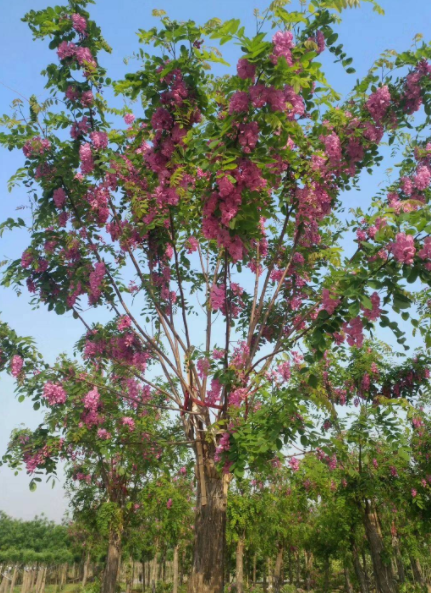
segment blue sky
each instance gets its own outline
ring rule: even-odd
[[[252,34],[255,28],[253,8],[265,9],[270,0],[121,0],[99,0],[95,6],[90,6],[92,16],[102,28],[103,34],[113,49],[112,55],[104,55],[100,58],[112,79],[119,78],[128,70],[138,65],[133,61],[126,66],[123,60],[139,47],[135,33],[138,28],[149,28],[158,22],[151,15],[152,8],[164,8],[172,18],[180,20],[192,18],[202,23],[215,16],[221,19],[240,18]],[[386,49],[403,50],[410,47],[415,34],[423,32],[425,39],[431,39],[431,1],[417,0],[408,5],[402,0],[380,0],[387,14],[383,17],[379,16],[367,5],[358,10],[346,11],[338,33],[348,55],[353,57],[358,76],[363,76],[380,53]],[[2,34],[0,38],[0,114],[9,113],[12,101],[19,96],[27,98],[34,93],[40,101],[48,97],[40,71],[55,58],[44,42],[33,42],[28,28],[20,19],[28,10],[45,8],[48,0],[21,0],[3,3],[0,19]],[[43,310],[31,311],[26,292],[19,298],[10,290],[0,289],[0,309],[3,319],[8,320],[19,333],[35,337],[41,350],[48,360],[53,360],[60,351],[68,350],[81,333],[81,327],[68,315],[58,317]],[[0,468],[0,508],[17,517],[29,518],[43,511],[51,518],[60,520],[66,505],[61,488],[40,485],[35,494],[28,491],[28,478],[25,474],[15,477],[8,469]],[[36,426],[42,417],[27,403],[18,403],[14,398],[12,381],[2,376],[0,384],[1,413],[0,418],[0,455],[4,452],[11,429],[22,423],[31,426]],[[6,189],[7,180],[23,162],[22,154],[2,151],[0,155],[0,221],[17,214],[16,210],[27,202],[24,188],[17,188],[10,195]],[[349,207],[357,206],[370,198],[384,179],[384,166],[378,175],[371,177],[364,175],[361,193],[355,192],[348,196]],[[0,260],[19,257],[27,245],[27,237],[23,234],[5,236],[0,242]],[[356,75],[347,76],[339,65],[333,65],[328,62],[327,73],[330,81],[336,89],[345,94],[355,82]],[[225,59],[234,65],[240,48],[224,46]],[[21,210],[20,215],[26,218],[26,210]]]

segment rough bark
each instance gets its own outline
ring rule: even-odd
[[[115,593],[117,580],[119,571],[121,548],[121,535],[116,532],[111,532],[109,539],[108,550],[103,578],[102,582],[101,593]]]
[[[282,545],[279,545],[276,560],[274,571],[274,587],[275,593],[280,593],[283,586],[283,565],[284,549]]]
[[[244,561],[243,563],[244,555],[244,537],[240,537],[238,540],[236,550],[236,593],[244,593]]]
[[[196,451],[197,461],[197,497],[195,519],[195,533],[193,567],[188,584],[188,593],[223,593],[225,568],[225,544],[227,493],[229,480],[227,475],[220,475],[215,467],[214,460],[208,456],[205,458],[200,444],[200,448]]]
[[[179,579],[179,554],[178,545],[174,547],[173,564],[173,593],[178,593]]]
[[[349,570],[347,566],[344,566],[345,589],[345,593],[354,593],[353,588],[351,583],[350,578]]]
[[[90,560],[90,554],[88,551],[87,553],[83,568],[82,587],[83,588],[85,587],[88,579]]]
[[[369,544],[371,557],[372,559],[376,584],[379,593],[398,593],[398,588],[395,577],[393,573],[391,562],[385,562],[385,556],[386,552],[377,515],[369,501],[366,501],[364,515],[364,525],[367,539]]]
[[[354,543],[352,543],[351,547],[353,560],[353,564],[355,572],[357,578],[361,593],[369,593],[368,583],[367,580],[366,575],[362,568],[359,556],[358,551]]]

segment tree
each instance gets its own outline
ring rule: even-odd
[[[308,371],[336,343],[358,348],[365,332],[389,325],[401,345],[406,343],[401,330],[382,305],[408,318],[418,279],[428,287],[431,278],[429,224],[430,143],[420,135],[430,122],[430,48],[425,43],[403,54],[383,56],[343,103],[326,82],[318,56],[328,47],[349,74],[354,71],[334,29],[342,9],[360,2],[315,0],[290,13],[276,0],[257,19],[257,34],[249,38],[237,18],[223,24],[214,18],[205,25],[173,21],[161,10],[161,29],[139,30],[139,40],[153,49],[139,51],[140,69],[112,84],[102,65],[102,52],[111,50],[86,10],[87,0],[70,0],[69,5],[29,12],[25,18],[35,38],[48,38],[58,57],[45,71],[52,98],[40,106],[34,99],[27,110],[18,101],[15,116],[2,119],[8,128],[0,137],[3,146],[24,150],[25,162],[11,183],[23,182],[28,189],[33,220],[6,220],[4,228],[27,227],[32,239],[21,258],[9,263],[2,283],[19,291],[26,282],[34,303],[60,315],[69,310],[86,327],[84,357],[98,366],[109,359],[112,384],[117,373],[134,376],[141,389],[148,389],[154,406],[174,406],[195,456],[197,483],[194,567],[189,583],[189,593],[219,593],[223,590],[227,491],[231,473],[241,477],[247,464],[269,459],[304,428],[302,421],[303,393],[288,386],[291,365],[297,363],[299,345],[305,350],[302,385],[316,386],[316,375]],[[404,152],[399,177],[374,199],[368,215],[357,209],[351,221],[343,222],[344,192],[359,185],[361,171],[373,172],[383,158],[379,151],[383,139]],[[209,48],[205,39],[239,44],[242,52],[235,75],[215,76],[210,71],[211,62],[225,64],[218,49]],[[110,106],[102,92],[110,87],[127,102],[140,99],[139,114]],[[24,380],[25,360],[17,351],[8,361],[12,374]],[[104,306],[113,317],[105,326],[94,323],[93,310]],[[423,104],[426,115],[413,118]],[[274,425],[270,412],[278,409]],[[341,257],[348,243],[350,255]],[[276,28],[272,41],[266,34]]]

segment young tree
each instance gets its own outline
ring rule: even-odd
[[[237,19],[222,23],[215,18],[204,25],[172,21],[161,10],[161,29],[139,30],[139,40],[153,49],[139,52],[140,68],[115,84],[106,76],[101,52],[111,50],[86,10],[87,0],[70,0],[68,5],[28,13],[25,18],[36,39],[48,38],[57,55],[45,72],[52,98],[40,106],[33,97],[28,107],[16,101],[16,115],[2,119],[9,129],[0,136],[3,146],[23,149],[26,161],[13,180],[28,187],[33,220],[6,220],[5,228],[28,226],[31,241],[21,258],[9,264],[3,282],[5,286],[27,284],[34,302],[60,315],[69,310],[86,328],[84,356],[99,366],[106,359],[135,377],[140,389],[150,389],[154,405],[169,405],[177,410],[196,459],[197,491],[194,562],[189,593],[219,593],[223,590],[226,501],[230,471],[242,476],[249,452],[262,449],[270,456],[297,434],[300,393],[289,399],[286,387],[300,344],[306,348],[305,361],[310,367],[336,342],[360,347],[364,334],[378,323],[391,327],[400,343],[406,341],[396,323],[381,310],[382,305],[399,313],[413,304],[404,282],[430,284],[429,194],[431,145],[420,134],[430,122],[430,48],[425,44],[396,56],[384,56],[342,104],[325,79],[318,57],[327,47],[349,73],[354,72],[334,30],[341,9],[360,4],[355,0],[313,0],[288,13],[283,0],[275,0],[257,20],[257,33],[249,38]],[[390,183],[387,197],[378,194],[367,216],[359,209],[348,224],[342,221],[346,190],[358,186],[362,170],[373,172],[383,158],[379,149],[383,139],[406,150],[398,179]],[[211,61],[225,64],[218,50],[208,46],[206,39],[239,44],[242,54],[235,73],[217,77],[210,72]],[[141,106],[133,115],[129,106],[115,110],[102,93],[110,87],[127,102],[138,98]],[[115,320],[103,327],[92,322],[93,309],[105,306]],[[22,356],[13,354],[11,373],[21,377]],[[285,407],[277,425],[270,426],[270,408]],[[313,387],[317,377],[305,370],[304,378]],[[423,105],[426,113],[418,122],[412,117]],[[271,386],[276,381],[279,387],[275,396]],[[414,140],[405,130],[414,130]]]

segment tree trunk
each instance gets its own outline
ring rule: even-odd
[[[17,580],[18,572],[18,566],[15,564],[14,566],[13,573],[10,586],[10,593],[13,593],[14,588]]]
[[[351,544],[354,570],[358,581],[361,593],[369,593],[369,590],[366,575],[362,568],[359,556],[358,551],[354,543]]]
[[[397,585],[390,562],[385,563],[384,558],[385,552],[383,540],[377,515],[368,500],[366,501],[364,514],[363,514],[365,530],[370,549],[377,589],[381,593],[397,593],[398,589]]]
[[[255,553],[253,557],[253,567],[252,582],[254,586],[256,583],[257,562],[257,554]]]
[[[410,561],[412,570],[414,578],[416,584],[419,584],[422,589],[428,591],[426,592],[431,592],[431,585],[427,584],[425,579],[423,575],[422,568],[419,559],[410,557]]]
[[[352,585],[350,579],[349,570],[347,566],[344,566],[345,587],[345,593],[354,593]]]
[[[90,554],[88,551],[86,557],[84,564],[83,570],[82,587],[83,588],[85,587],[87,582],[89,570],[90,558]]]
[[[306,581],[305,585],[306,587],[306,591],[311,591],[311,579],[313,560],[313,555],[310,551],[310,553],[305,552],[305,575]]]
[[[283,586],[283,561],[284,549],[282,545],[279,545],[276,560],[274,571],[274,585],[275,593],[280,593]]]
[[[177,544],[174,549],[173,564],[173,593],[178,593],[179,575],[179,553],[178,549],[179,547]]]
[[[244,593],[244,568],[243,564],[244,550],[244,538],[242,535],[238,540],[237,544],[236,553],[236,593]]]
[[[102,582],[101,593],[115,593],[120,563],[121,545],[121,535],[116,532],[111,532],[109,540],[108,550],[105,568]]]
[[[202,443],[198,440],[196,447],[197,466],[196,470],[197,480],[197,497],[195,517],[195,533],[193,567],[188,584],[188,593],[223,593],[224,587],[225,559],[225,541],[227,494],[229,479],[228,475],[220,476],[215,467],[213,459],[209,458],[204,459],[202,449]]]
[[[324,588],[325,592],[331,590],[329,589],[330,577],[330,561],[329,557],[325,557],[324,574]]]

